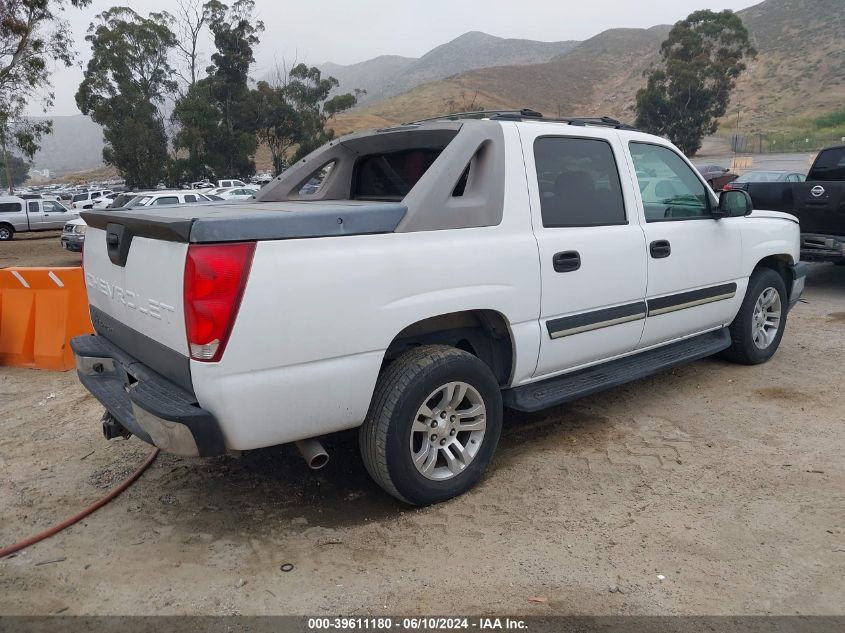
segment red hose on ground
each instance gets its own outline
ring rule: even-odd
[[[56,534],[84,518],[111,501],[128,488],[146,469],[155,459],[159,452],[159,448],[154,448],[149,454],[146,459],[129,477],[103,497],[72,517],[36,535],[23,540],[0,550],[0,559]]]

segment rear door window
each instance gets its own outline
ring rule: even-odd
[[[187,194],[184,198],[186,203],[192,203],[197,202],[197,197],[196,195]]]
[[[566,227],[618,225],[627,223],[622,189],[615,157],[610,145],[606,140],[565,137],[539,137],[533,145],[540,198],[542,220],[545,227]]]
[[[174,205],[179,204],[179,199],[175,196],[169,196],[167,197],[161,197],[157,199],[153,202],[153,205],[160,206],[170,205]]]
[[[28,212],[31,213],[37,213],[39,210],[38,203],[36,202],[29,202],[28,205]]]

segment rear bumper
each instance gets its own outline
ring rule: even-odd
[[[153,371],[127,354],[103,336],[87,335],[72,339],[71,344],[76,360],[77,372],[81,382],[125,430],[145,441],[171,453],[188,456],[212,456],[224,453],[225,447],[222,433],[214,416],[199,407],[194,395]]]
[[[789,308],[791,309],[800,299],[803,294],[805,287],[806,278],[809,266],[799,261],[798,263],[790,266],[790,270],[792,278],[792,283],[789,291]]]
[[[801,233],[801,259],[807,261],[836,261],[845,258],[845,236],[815,234],[813,233]]]

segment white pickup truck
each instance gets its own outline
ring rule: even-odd
[[[6,196],[0,195],[0,241],[7,241],[13,239],[16,233],[34,232],[61,229],[67,221],[78,218],[78,212],[70,210],[57,201],[38,198],[30,198],[26,199],[14,196]]]
[[[531,111],[490,114],[482,119],[434,120],[350,135],[328,143],[283,173],[250,201],[156,209],[84,212],[88,230],[83,262],[95,335],[73,339],[80,380],[105,405],[104,430],[107,438],[132,434],[175,454],[204,456],[295,442],[313,467],[328,459],[317,437],[359,426],[361,452],[368,472],[386,491],[409,504],[433,504],[466,491],[480,479],[495,452],[505,406],[531,412],[715,353],[750,365],[768,360],[779,346],[789,310],[803,292],[805,272],[799,261],[799,224],[791,215],[753,209],[744,191],[723,192],[718,199],[686,158],[671,143],[607,119],[543,119]]]

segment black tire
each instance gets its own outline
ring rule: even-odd
[[[0,241],[8,241],[13,239],[15,233],[14,229],[11,225],[5,224],[0,224]]]
[[[491,460],[500,436],[502,420],[502,397],[497,381],[487,365],[471,354],[445,345],[430,345],[416,348],[403,354],[389,365],[378,380],[368,414],[359,434],[360,447],[367,471],[386,492],[407,503],[420,506],[441,502],[466,492],[480,480]],[[454,381],[461,381],[471,386],[481,398],[486,409],[486,429],[476,454],[462,471],[444,480],[432,480],[423,475],[413,463],[411,453],[411,429],[420,408],[431,394],[440,387]]]
[[[757,268],[750,277],[744,300],[736,317],[730,326],[732,345],[722,353],[722,357],[739,364],[754,365],[768,361],[777,350],[783,335],[786,324],[788,307],[788,296],[783,278],[774,270],[767,268]],[[754,343],[754,314],[755,306],[762,293],[769,288],[774,288],[779,295],[780,303],[780,318],[775,337],[769,345],[762,349]]]

